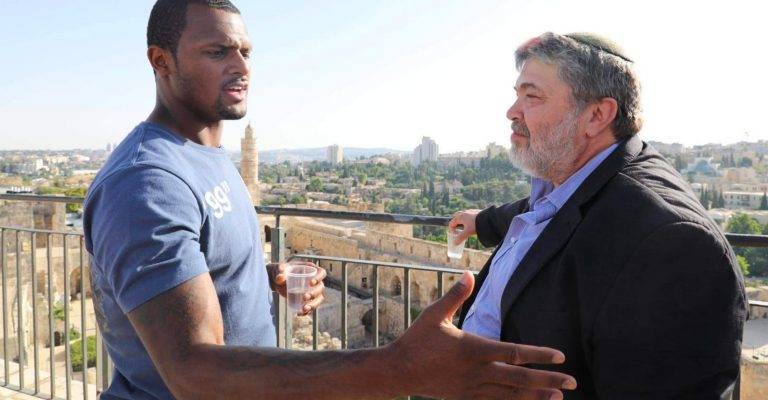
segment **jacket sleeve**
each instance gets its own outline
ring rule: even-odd
[[[728,399],[739,369],[742,333],[746,314],[746,300],[741,273],[732,251],[721,236],[695,223],[679,222],[663,226],[639,244],[634,254],[619,273],[604,301],[595,322],[592,336],[585,345],[591,352],[591,367],[599,399]]]
[[[476,217],[476,229],[479,241],[486,247],[496,247],[505,237],[510,224],[513,218],[527,209],[528,205],[528,197],[513,203],[509,203],[499,206],[491,206],[480,212]]]

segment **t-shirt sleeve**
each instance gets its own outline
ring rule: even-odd
[[[198,275],[209,272],[200,244],[200,229],[203,217],[203,209],[187,184],[175,175],[161,169],[143,166],[133,166],[110,177],[91,193],[85,211],[87,222],[86,235],[90,234],[91,252],[94,259],[94,268],[98,268],[112,288],[117,302],[123,312],[127,313],[160,294]]]

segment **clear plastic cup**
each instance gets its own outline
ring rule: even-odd
[[[459,242],[457,242],[457,238],[459,234],[463,232],[463,227],[457,227],[453,229],[449,228],[447,234],[447,253],[448,257],[456,259],[462,258],[466,240],[462,240]]]
[[[318,271],[317,268],[307,264],[289,263],[286,271],[287,279],[286,285],[287,289],[288,306],[293,310],[302,311],[304,304],[304,295],[311,289],[311,281],[316,275]]]

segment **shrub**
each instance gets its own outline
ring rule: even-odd
[[[83,371],[83,348],[82,350],[83,342],[81,339],[71,343],[70,348],[70,354],[73,371]],[[93,367],[96,363],[96,336],[87,336],[87,367]]]

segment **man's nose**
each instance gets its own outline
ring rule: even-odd
[[[513,121],[522,119],[522,113],[519,104],[519,99],[517,99],[510,107],[507,111],[506,116],[510,121]]]
[[[229,67],[229,73],[234,74],[245,76],[249,76],[250,70],[250,64],[248,59],[239,51],[235,51],[234,54],[235,54]]]

